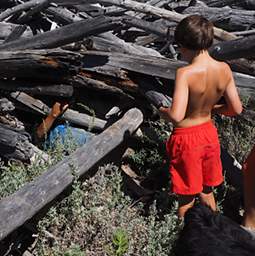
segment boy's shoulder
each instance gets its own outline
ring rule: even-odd
[[[186,65],[177,69],[176,75],[180,75],[184,76],[189,75],[196,73],[200,71],[200,67],[203,68],[203,65],[193,64],[189,64],[187,65]],[[231,73],[231,71],[230,67],[226,62],[222,61],[213,60],[213,67],[219,69],[221,69],[223,73]]]

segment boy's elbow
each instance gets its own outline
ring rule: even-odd
[[[242,113],[243,109],[242,105],[239,106],[235,108],[233,108],[231,112],[232,112],[232,116],[240,115]]]
[[[174,123],[178,123],[182,121],[184,118],[184,116],[179,114],[173,114],[171,117],[171,118]]]

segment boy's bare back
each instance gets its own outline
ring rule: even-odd
[[[211,112],[214,106],[219,100],[222,96],[230,80],[230,76],[228,67],[225,63],[216,61],[209,57],[197,61],[181,69],[181,75],[184,76],[187,82],[186,86],[188,87],[188,100],[185,118],[180,122],[178,124],[179,127],[185,127],[198,124],[203,123],[211,119]]]
[[[241,104],[235,85],[231,71],[229,67],[226,63],[217,61],[210,57],[206,50],[205,52],[192,60],[192,63],[178,70],[176,76],[175,92],[173,98],[173,104],[172,108],[178,112],[182,118],[176,120],[175,125],[177,127],[187,127],[197,125],[206,122],[210,120],[212,111],[217,112],[217,103],[223,95],[226,100],[228,111],[232,110],[236,114],[240,108]]]

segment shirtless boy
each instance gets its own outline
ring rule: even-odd
[[[211,117],[212,113],[217,113],[232,116],[242,113],[242,105],[234,81],[231,70],[226,63],[217,61],[209,56],[207,49],[213,44],[213,24],[203,17],[198,15],[192,15],[182,20],[178,25],[175,32],[175,40],[179,48],[182,59],[188,62],[188,65],[178,69],[176,75],[172,106],[168,108],[162,107],[159,110],[164,118],[174,124],[174,130],[167,143],[167,150],[170,157],[170,171],[172,182],[172,191],[178,195],[179,208],[178,213],[180,217],[183,217],[186,211],[193,206],[196,195],[199,195],[201,202],[216,210],[216,206],[214,197],[212,187],[221,184],[223,180],[222,169],[220,157],[220,148],[217,131],[212,121]],[[216,104],[223,95],[226,103],[221,105]]]

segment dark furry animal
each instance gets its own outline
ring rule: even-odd
[[[219,213],[216,213],[204,205],[196,205],[187,212],[185,216],[184,227],[180,234],[179,238],[176,242],[174,250],[176,256],[255,256],[255,241],[251,234],[243,229],[235,222]]]

